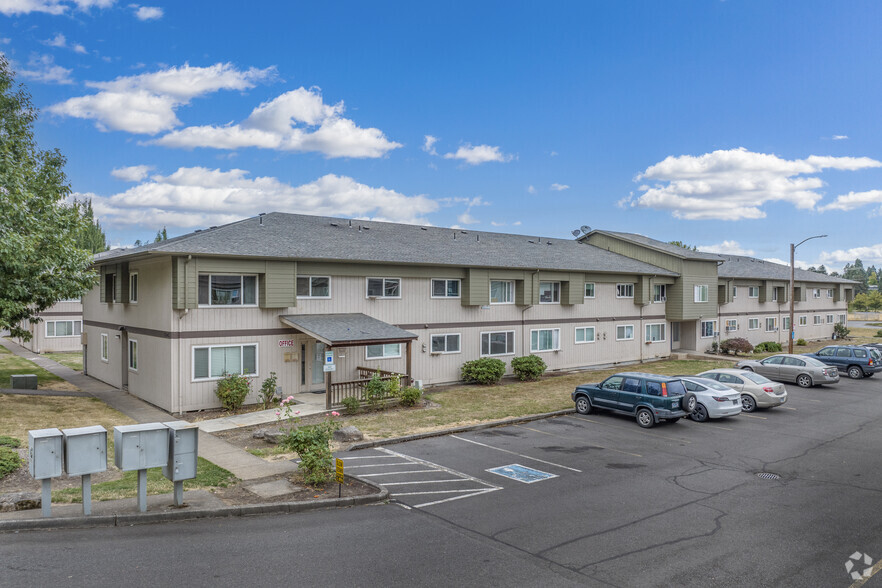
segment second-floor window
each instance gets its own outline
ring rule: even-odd
[[[460,280],[456,279],[431,279],[431,298],[460,298]]]
[[[749,286],[748,289],[748,297],[751,298],[758,298],[759,296],[759,287],[753,286]]]
[[[828,289],[826,290],[827,296],[827,298],[833,298],[834,296],[834,290],[832,289]]]
[[[708,289],[709,289],[707,285],[695,285],[694,288],[694,302],[699,303],[703,303],[708,302]]]
[[[138,302],[138,294],[139,276],[137,272],[134,272],[129,274],[129,302],[135,304]]]
[[[616,284],[616,298],[634,298],[634,284]]]
[[[298,298],[330,298],[330,276],[297,276],[297,290],[296,294]]]
[[[539,298],[540,304],[551,304],[560,303],[560,288],[561,286],[560,282],[540,282],[539,291]]]
[[[508,281],[490,280],[490,304],[510,304],[514,303],[514,282]]]
[[[666,302],[666,285],[654,285],[653,290],[653,302],[656,303]]]
[[[584,298],[595,298],[595,283],[585,283],[585,289]]]
[[[367,278],[367,298],[401,298],[401,278]]]
[[[198,301],[200,306],[257,306],[257,275],[225,275],[203,274],[199,276]]]
[[[813,298],[821,298],[821,290],[820,288],[817,288],[813,289]]]

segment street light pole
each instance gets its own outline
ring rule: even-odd
[[[795,252],[796,248],[807,241],[812,239],[828,237],[826,235],[820,235],[807,238],[795,245],[791,242],[790,247],[790,273],[789,296],[789,322],[788,345],[788,353],[793,354],[793,344],[795,328],[794,325],[794,298]]]

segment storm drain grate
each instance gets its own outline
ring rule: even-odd
[[[774,473],[766,472],[761,472],[756,474],[759,478],[767,480],[776,480],[780,479],[780,475]]]

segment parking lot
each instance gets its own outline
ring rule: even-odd
[[[419,517],[432,517],[585,578],[617,585],[802,585],[849,586],[853,582],[844,566],[855,551],[882,559],[882,378],[842,381],[836,386],[802,389],[788,384],[789,403],[781,407],[700,424],[685,420],[643,430],[631,418],[600,412],[585,416],[574,414],[520,425],[428,439],[381,448],[342,454],[348,471],[387,486],[397,504]],[[882,586],[882,572],[864,584]]]

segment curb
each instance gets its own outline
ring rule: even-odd
[[[458,427],[423,433],[359,443],[350,446],[346,451],[354,451],[424,439],[458,433],[482,430],[492,428],[512,425],[569,414],[575,413],[575,408],[561,410],[539,414],[493,421],[474,425]]]
[[[376,484],[356,477],[346,476],[377,489],[376,493],[367,495],[342,498],[332,498],[308,501],[254,504],[204,509],[185,509],[167,512],[97,515],[57,518],[47,518],[0,521],[0,533],[28,530],[76,529],[100,527],[113,527],[174,522],[179,521],[273,514],[291,514],[316,510],[373,504],[388,500],[390,492]]]

